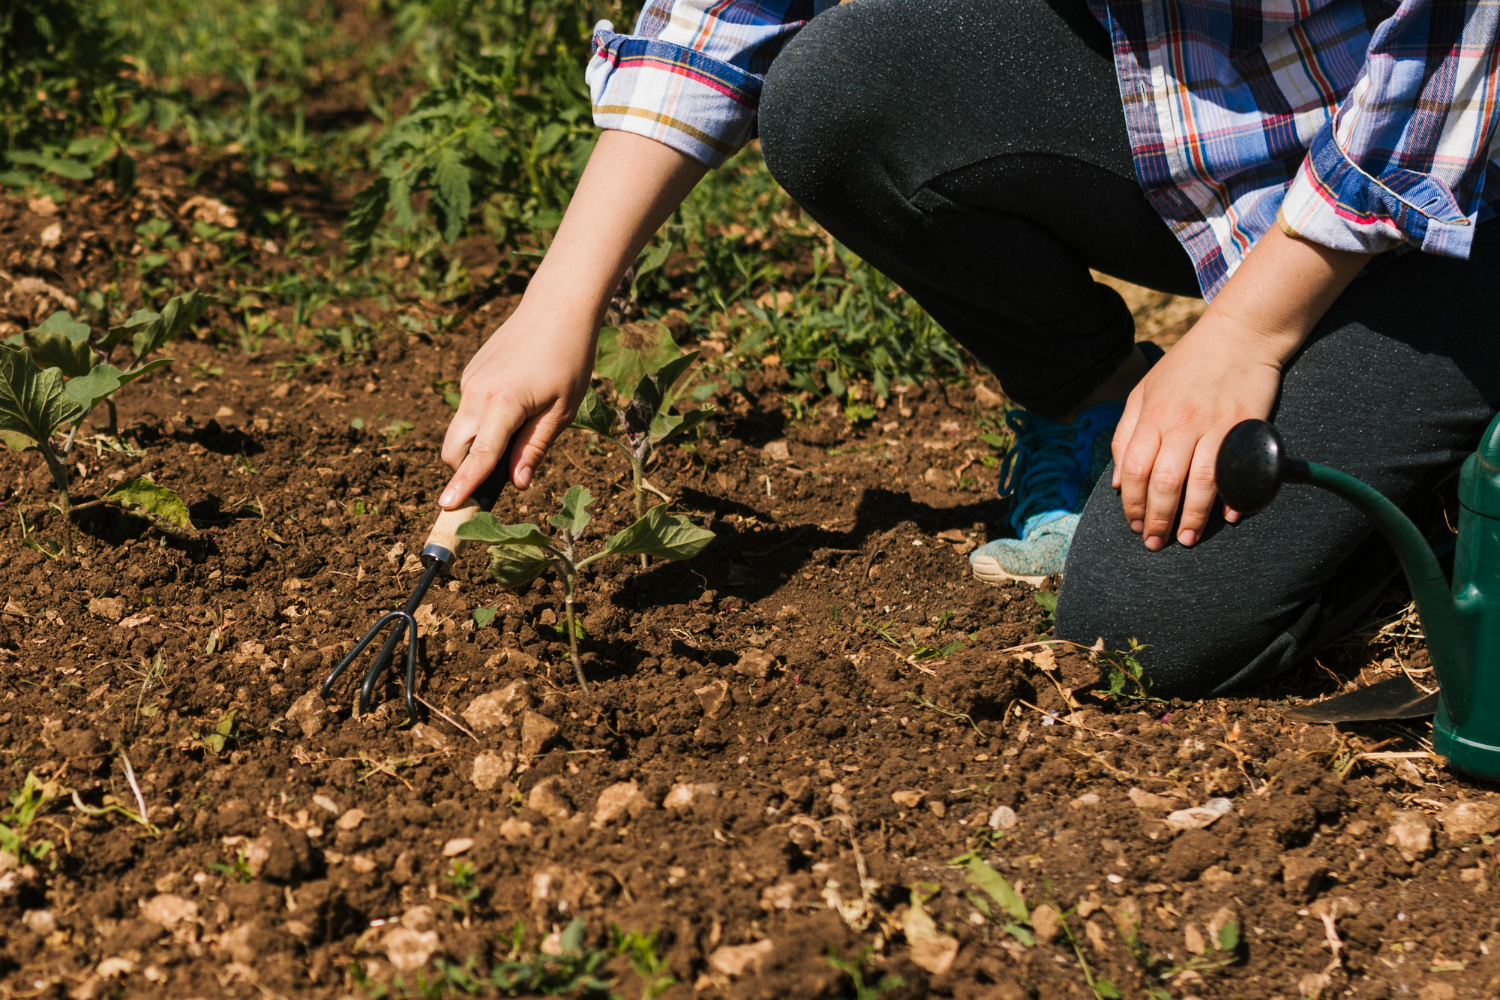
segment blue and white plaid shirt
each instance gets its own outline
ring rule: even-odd
[[[1273,224],[1325,246],[1378,254],[1404,244],[1444,256],[1467,258],[1476,224],[1495,215],[1500,199],[1497,122],[1500,117],[1500,0],[1089,0],[1096,17],[1109,29],[1137,174],[1147,196],[1192,256],[1205,296],[1214,295],[1257,239]],[[630,36],[601,21],[588,74],[597,125],[647,135],[715,167],[753,136],[761,83],[772,60],[797,29],[838,0],[650,0]]]

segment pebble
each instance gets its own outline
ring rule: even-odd
[[[308,691],[299,697],[287,711],[286,718],[298,726],[303,736],[307,738],[315,736],[322,731],[327,721],[328,713],[326,703],[315,688]]]
[[[521,733],[521,754],[528,759],[540,754],[552,744],[559,732],[559,727],[550,719],[534,711],[526,711],[523,717]]]
[[[679,783],[672,786],[663,801],[662,807],[669,811],[684,811],[691,808],[695,800],[695,792],[693,786],[685,783]]]
[[[902,790],[892,793],[891,798],[894,803],[908,809],[913,809],[919,806],[924,797],[924,793],[919,790]]]
[[[342,811],[336,802],[331,798],[324,794],[315,794],[312,799],[313,803],[322,809],[336,816]]]
[[[381,947],[393,967],[400,972],[413,972],[425,967],[440,945],[437,931],[416,931],[402,926],[392,930],[381,938]]]
[[[525,680],[517,680],[503,688],[482,694],[472,700],[461,712],[462,717],[477,734],[509,726],[517,715],[530,705],[530,686]]]
[[[558,775],[541,779],[532,788],[526,799],[527,807],[551,820],[559,822],[564,821],[572,815],[573,806],[566,793],[565,783]]]
[[[737,673],[757,680],[764,679],[777,667],[777,658],[763,649],[752,648],[742,652],[734,668]]]
[[[510,843],[518,843],[529,839],[534,831],[533,825],[527,821],[512,817],[506,819],[500,824],[499,831],[501,837]]]
[[[1016,826],[1019,821],[1018,815],[1011,806],[1001,805],[996,807],[989,817],[988,824],[992,829],[1009,830]]]
[[[1139,809],[1145,812],[1165,813],[1171,811],[1175,804],[1174,800],[1133,787],[1127,792],[1131,802]]]
[[[602,791],[597,800],[591,826],[596,829],[617,821],[624,817],[640,797],[639,785],[634,781],[613,784]]]
[[[709,965],[715,971],[732,979],[748,974],[759,974],[776,949],[771,939],[764,939],[751,944],[721,946],[709,955]]]
[[[352,808],[338,817],[335,823],[336,828],[343,831],[351,831],[357,828],[365,819],[367,814],[362,809]]]
[[[1206,828],[1223,816],[1233,811],[1233,804],[1228,798],[1213,798],[1199,806],[1173,811],[1167,815],[1166,822],[1169,827],[1178,830],[1189,830]]]
[[[140,908],[142,917],[148,921],[170,931],[179,924],[196,920],[198,912],[198,904],[175,894],[163,893],[141,903]]]
[[[444,857],[455,857],[466,852],[474,846],[474,839],[466,837],[449,839],[443,846],[442,853]]]
[[[32,933],[42,936],[48,935],[57,929],[57,919],[50,909],[26,910],[22,916],[22,922]],[[196,913],[196,905],[193,909]]]
[[[1451,838],[1476,837],[1500,832],[1500,805],[1490,802],[1463,801],[1448,807],[1440,816],[1444,829]]]
[[[1049,944],[1057,939],[1061,933],[1061,919],[1057,910],[1048,903],[1041,903],[1034,908],[1031,914],[1031,926],[1038,942]]]
[[[92,598],[88,603],[88,609],[89,613],[107,620],[118,622],[124,617],[125,609],[125,603],[123,599],[118,597],[108,597],[104,598]]]
[[[1420,810],[1406,810],[1395,813],[1385,841],[1387,845],[1396,847],[1402,858],[1409,863],[1427,857],[1432,851],[1432,830],[1426,817]]]
[[[770,442],[762,447],[762,456],[765,461],[772,462],[788,462],[791,458],[787,441],[778,439]]]
[[[511,750],[503,750],[499,752],[491,751],[483,751],[476,756],[473,763],[471,779],[476,788],[482,791],[491,791],[512,774],[515,764],[515,753]]]
[[[722,679],[716,679],[694,690],[706,717],[712,720],[721,719],[733,706],[733,699],[728,683]]]
[[[447,736],[438,730],[424,723],[416,723],[409,732],[414,743],[426,746],[433,750],[441,752],[449,748],[450,742]]]

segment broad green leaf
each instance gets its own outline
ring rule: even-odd
[[[534,524],[526,523],[511,525],[502,524],[489,512],[478,512],[456,530],[456,536],[461,540],[502,545],[529,546],[550,548],[553,540]]]
[[[158,318],[136,332],[132,341],[132,347],[138,359],[142,358],[175,339],[192,326],[215,300],[213,296],[190,291],[182,295],[175,296],[167,302]]]
[[[3,442],[7,449],[13,452],[19,453],[36,448],[36,441],[24,434],[15,431],[0,429],[0,442]]]
[[[135,478],[122,483],[105,493],[102,499],[106,502],[144,517],[166,533],[180,537],[194,534],[188,510],[178,495],[170,489],[156,484],[146,478]]]
[[[29,350],[0,346],[0,429],[24,435],[37,442],[47,442],[60,423],[76,416],[76,407],[64,393],[64,378],[62,372],[55,368],[43,370],[34,365]]]
[[[136,330],[160,319],[160,314],[152,310],[143,308],[138,310],[123,323],[110,328],[105,336],[99,343],[99,348],[106,351],[111,349],[122,341],[128,336],[132,336]]]
[[[1239,926],[1238,921],[1229,921],[1223,925],[1218,935],[1218,951],[1231,952],[1237,949],[1240,941]]]
[[[641,554],[667,560],[680,560],[696,556],[714,537],[713,532],[699,527],[685,517],[667,514],[665,503],[653,507],[641,518],[622,531],[607,538],[605,548],[599,555],[626,554]]]
[[[433,170],[433,177],[435,189],[434,200],[441,210],[444,218],[443,239],[450,244],[458,238],[470,213],[471,205],[470,171],[458,150],[450,146],[446,146],[439,150]]]
[[[516,588],[530,582],[542,573],[550,563],[553,552],[550,548],[528,545],[493,545],[488,550],[491,560],[489,571],[491,575],[503,588]]]
[[[608,326],[600,332],[595,369],[600,376],[612,382],[616,396],[621,399],[628,399],[632,397],[640,380],[650,371],[656,370],[680,355],[680,350],[672,339],[670,331],[663,325],[657,325],[654,340],[641,335],[641,326],[634,326],[627,332]],[[626,341],[637,341],[639,346],[632,346]]]
[[[700,355],[700,351],[692,351],[670,360],[655,371],[650,376],[657,386],[659,392],[664,400],[671,400],[674,387]]]
[[[562,503],[562,511],[551,518],[549,523],[563,530],[573,539],[579,538],[592,518],[587,509],[593,502],[592,494],[587,488],[574,484],[566,493]]]
[[[605,402],[594,389],[588,388],[575,416],[572,426],[593,431],[605,437],[613,437],[618,418],[617,412]]]
[[[107,363],[95,365],[86,375],[68,381],[65,391],[67,397],[80,407],[79,419],[87,415],[99,403],[127,384],[157,369],[172,364],[173,358],[155,360],[125,373]]]
[[[351,261],[360,262],[368,257],[373,236],[386,214],[390,197],[390,181],[383,177],[379,177],[356,194],[350,213],[345,223],[342,235]]]
[[[989,895],[1003,911],[1018,923],[1024,924],[1029,922],[1029,911],[1024,899],[1010,884],[1007,880],[976,855],[967,859],[966,866],[966,877],[969,882]]]
[[[477,628],[482,629],[489,627],[498,615],[497,609],[484,607],[478,607],[471,613],[471,617]]]
[[[714,407],[710,405],[681,415],[667,414],[659,414],[652,427],[651,438],[654,445],[664,445],[680,439],[705,422],[714,411]]]
[[[90,329],[87,325],[77,321],[67,311],[57,311],[37,327],[24,333],[23,340],[26,346],[31,349],[34,362],[41,368],[59,368],[68,378],[83,375],[89,371],[91,361],[88,343]]]
[[[646,436],[662,408],[663,399],[658,384],[649,374],[638,382],[634,393],[623,412],[625,431],[633,443]]]
[[[634,279],[637,283],[650,272],[657,269],[664,264],[669,257],[674,246],[668,238],[661,242],[650,246],[637,262]]]

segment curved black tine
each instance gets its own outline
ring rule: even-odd
[[[320,696],[326,700],[329,696],[333,685],[342,674],[377,636],[391,618],[400,616],[403,612],[393,611],[381,617],[353,648],[335,667],[326,678],[320,688]]]
[[[414,612],[442,568],[442,561],[432,559],[403,609],[386,612],[330,673],[320,688],[320,695],[326,700],[339,677],[391,621],[396,623],[368,671],[360,687],[358,706],[361,714],[368,713],[375,688],[381,675],[390,664],[397,644],[405,637],[407,641],[405,689],[405,703],[410,722],[418,722],[415,694],[418,631]]]
[[[409,654],[414,645],[416,634],[416,622],[409,612],[403,610],[389,613],[385,618],[397,618],[397,623],[368,672],[360,689],[359,707],[361,714],[368,712],[373,693],[379,678],[391,661],[395,647],[401,640],[404,634],[407,638]],[[413,722],[417,721],[415,712],[409,704],[409,713]]]

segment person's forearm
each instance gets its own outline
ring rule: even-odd
[[[554,239],[523,297],[523,307],[541,307],[556,315],[561,313],[591,329],[598,325],[622,275],[649,240],[704,175],[706,167],[682,153],[652,139],[610,129],[600,137]]]
[[[1279,226],[1274,226],[1260,239],[1205,312],[1200,322],[1207,330],[1222,331],[1268,353],[1277,365],[1284,365],[1301,346],[1318,321],[1369,260],[1367,254],[1332,249],[1285,233]]]

